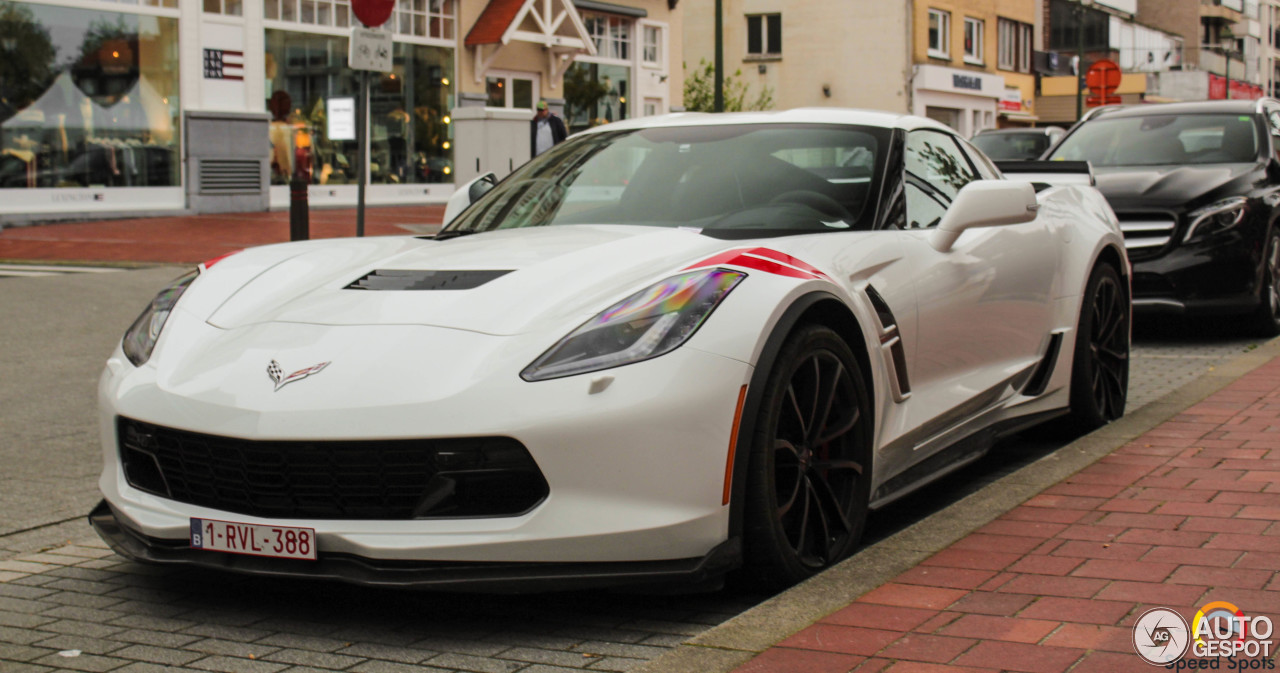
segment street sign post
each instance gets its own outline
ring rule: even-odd
[[[351,69],[360,71],[360,92],[356,107],[356,129],[358,150],[357,167],[357,237],[364,236],[366,167],[368,154],[368,123],[369,71],[388,72],[393,71],[393,43],[390,31],[376,30],[390,18],[395,6],[395,0],[351,0],[352,11],[364,26],[356,25],[349,40],[348,64]]]

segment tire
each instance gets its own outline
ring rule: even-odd
[[[1272,337],[1280,335],[1280,287],[1277,283],[1277,279],[1280,275],[1280,230],[1273,230],[1268,233],[1268,238],[1263,261],[1262,276],[1262,286],[1259,293],[1260,305],[1250,321],[1249,330],[1251,334],[1262,337]]]
[[[847,557],[855,549],[865,526],[871,477],[872,413],[865,378],[849,346],[832,329],[817,325],[800,326],[786,341],[768,377],[754,436],[751,440],[744,515],[746,567],[754,579],[772,588],[784,588],[812,576]]]
[[[1087,285],[1077,326],[1070,390],[1071,424],[1081,431],[1091,431],[1123,416],[1127,396],[1130,344],[1130,310],[1126,287],[1115,268],[1108,264],[1100,263],[1094,269]]]

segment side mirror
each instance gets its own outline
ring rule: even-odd
[[[930,237],[930,244],[940,252],[948,251],[963,232],[971,228],[1001,226],[1034,221],[1039,205],[1034,188],[1030,183],[1004,180],[980,180],[971,182],[962,188]]]
[[[491,172],[480,176],[458,187],[447,202],[443,219],[442,226],[450,223],[470,205],[496,186],[497,182],[495,174]]]

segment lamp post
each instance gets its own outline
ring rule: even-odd
[[[715,66],[713,102],[713,112],[724,112],[723,77],[723,23],[722,0],[715,0],[714,5],[715,18],[714,23],[714,54]]]
[[[1225,62],[1224,71],[1225,81],[1225,99],[1231,100],[1230,81],[1230,61],[1234,51],[1232,47],[1235,39],[1233,31],[1229,27],[1219,33],[1219,37],[1220,43],[1226,44],[1223,50]]]
[[[1076,119],[1079,120],[1083,115],[1083,90],[1085,86],[1085,70],[1084,63],[1085,41],[1085,20],[1086,6],[1089,0],[1079,0],[1073,9],[1077,19],[1077,53],[1076,72],[1077,84],[1076,107]]]

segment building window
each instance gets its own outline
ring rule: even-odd
[[[647,25],[643,27],[643,38],[642,61],[648,65],[661,65],[662,59],[661,42],[662,38],[661,27]]]
[[[455,27],[454,0],[399,0],[395,11],[386,24],[399,35],[453,40]],[[328,27],[346,28],[358,23],[350,9],[350,0],[264,0],[264,15],[265,19]],[[239,3],[243,0],[204,0],[207,9],[212,2]]]
[[[349,27],[352,21],[349,0],[264,0],[264,18],[268,19],[301,23],[326,27]],[[206,4],[219,0],[205,0]]]
[[[631,31],[633,20],[628,18],[598,13],[582,12],[582,18],[585,26],[592,39],[597,52],[596,56],[605,59],[626,60],[630,59]]]
[[[782,52],[782,26],[780,14],[770,14],[766,15],[747,15],[747,54],[754,56],[780,56]]]
[[[533,110],[537,95],[533,78],[515,74],[507,74],[491,71],[486,78],[487,107],[523,109]]]
[[[571,133],[614,121],[630,118],[628,99],[630,93],[631,67],[590,62],[580,58],[567,69],[564,77],[565,105],[565,121]]]
[[[950,13],[942,10],[930,9],[929,13],[928,56],[945,59],[950,59],[949,47],[950,27]]]
[[[398,34],[451,40],[454,39],[454,0],[398,0],[395,27]]]
[[[1032,42],[1033,27],[1029,24],[1001,18],[998,24],[998,69],[1022,72],[1030,72],[1031,68]]]
[[[0,73],[0,188],[135,187],[171,187],[180,185],[179,78],[178,19],[168,17],[0,1],[0,50],[7,50]],[[4,44],[11,39],[16,48]]]
[[[964,62],[979,65],[983,64],[984,34],[984,21],[966,17],[964,21]]]
[[[203,0],[203,8],[206,13],[222,14],[232,16],[242,16],[243,12],[243,7],[242,0]]]
[[[345,99],[353,99],[360,90],[356,73],[347,67],[348,37],[269,29],[265,31],[265,88],[267,108],[273,118],[270,129],[272,184],[286,184],[294,173],[308,175],[312,184],[355,184],[358,146],[353,136],[330,137],[328,112]],[[369,104],[369,184],[391,184],[452,182],[449,105],[452,95],[453,49],[396,42],[393,48],[393,70],[389,73],[374,73]]]

